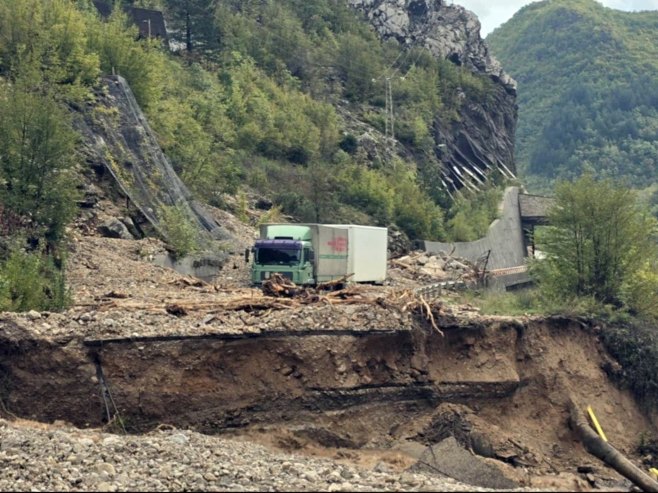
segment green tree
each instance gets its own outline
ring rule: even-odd
[[[108,74],[116,73],[126,78],[140,105],[146,108],[158,101],[162,95],[163,78],[166,78],[164,56],[157,48],[159,41],[155,39],[136,41],[137,28],[129,24],[127,15],[120,9],[115,8],[107,22],[98,22],[94,28],[89,30],[89,38],[88,42],[89,50],[98,55],[103,73]]]
[[[503,195],[503,189],[492,182],[476,193],[467,189],[458,192],[446,216],[448,231],[448,237],[453,241],[473,241],[485,236],[491,223],[497,218],[499,205]]]
[[[486,41],[493,54],[518,83],[518,98],[519,114],[515,145],[517,166],[520,172],[533,177],[534,185],[539,189],[557,179],[570,179],[578,176],[589,168],[599,177],[626,178],[633,186],[642,186],[657,179],[658,128],[658,45],[650,40],[655,39],[658,22],[658,12],[625,12],[605,7],[595,0],[551,0],[534,2],[522,8],[507,22],[488,36]]]
[[[407,170],[401,163],[396,163],[390,178],[395,191],[393,218],[395,223],[412,239],[440,240],[445,237],[443,218],[443,212],[418,185],[414,171]]]
[[[380,76],[383,71],[379,61],[380,54],[376,52],[372,54],[372,45],[369,45],[368,40],[362,38],[356,35],[347,35],[342,38],[337,59],[337,65],[344,82],[344,93],[347,98],[354,101],[362,101],[366,100],[374,94],[376,78]]]
[[[356,165],[343,165],[340,179],[343,184],[341,191],[342,198],[345,203],[351,204],[365,211],[375,219],[378,224],[388,225],[392,219],[394,206],[394,189],[387,181],[387,177],[379,171]]]
[[[206,0],[168,0],[166,3],[166,11],[174,29],[184,34],[185,45],[187,52],[191,52],[199,47],[208,48],[217,48],[218,38],[218,33],[214,23],[214,8],[215,2],[209,2]]]
[[[89,51],[87,47],[89,25],[98,22],[91,14],[78,10],[73,3],[67,0],[4,0],[0,5],[0,74],[13,80],[27,76],[26,71],[39,72],[39,83],[44,84],[57,84],[59,96],[78,99],[87,94],[86,87],[96,82],[99,74],[99,59],[97,54]]]
[[[42,234],[51,242],[57,242],[63,237],[65,226],[74,215],[75,176],[73,172],[76,135],[71,129],[70,117],[50,96],[30,91],[22,80],[9,87],[0,88],[0,143],[0,200],[6,208],[21,217],[34,227],[38,236]]]
[[[60,310],[66,308],[70,303],[70,293],[65,284],[65,273],[61,266],[63,259],[55,259],[52,254],[46,254],[42,251],[25,252],[22,248],[18,247],[13,249],[6,261],[0,261],[0,311],[25,311],[33,309],[42,310]]]
[[[646,283],[652,280],[646,274],[648,266],[655,266],[657,247],[655,241],[657,231],[656,220],[638,206],[634,192],[609,180],[596,180],[590,175],[585,175],[573,183],[561,182],[556,186],[556,204],[549,213],[549,224],[538,237],[537,245],[546,255],[546,259],[538,262],[534,270],[541,288],[550,296],[560,299],[567,299],[575,297],[591,297],[603,303],[637,307],[640,300],[632,293],[647,295]],[[653,297],[658,297],[656,290],[658,286],[654,285]],[[638,281],[643,282],[641,290]]]
[[[182,206],[177,204],[172,206],[163,206],[161,211],[163,228],[166,236],[168,244],[175,258],[181,258],[200,249],[200,242],[197,229],[190,221]]]

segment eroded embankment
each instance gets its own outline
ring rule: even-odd
[[[617,447],[630,453],[642,431],[650,431],[653,425],[644,417],[629,394],[610,385],[601,367],[609,360],[591,327],[564,319],[518,321],[485,319],[462,324],[441,323],[444,337],[431,328],[406,331],[341,331],[273,332],[258,334],[123,339],[94,341],[36,339],[8,323],[2,325],[0,347],[0,398],[9,413],[42,421],[64,420],[79,426],[98,426],[117,416],[129,431],[145,431],[163,423],[207,432],[279,425],[293,431],[293,441],[312,439],[321,446],[382,447],[407,439],[429,444],[451,435],[480,453],[518,465],[546,467],[582,461],[586,456],[566,425],[568,395],[594,407]]]
[[[80,341],[72,340],[52,340],[35,336],[7,319],[0,321],[0,401],[6,414],[50,422],[57,420],[64,420],[79,426],[95,426],[100,423],[99,414],[100,405],[98,381],[96,375],[96,367]]]
[[[209,431],[244,425],[251,422],[284,420],[294,413],[321,411],[358,404],[363,400],[378,399],[418,399],[427,394],[415,355],[411,332],[365,333],[338,331],[284,333],[279,332],[252,337],[221,336],[212,338],[192,338],[154,342],[144,340],[136,342],[126,341],[91,343],[91,349],[99,360],[119,413],[139,429],[163,422]]]
[[[485,335],[486,326],[476,326],[456,331],[451,329],[444,338],[434,331],[317,331],[274,332],[260,334],[149,338],[55,342],[44,339],[32,339],[10,330],[2,351],[4,400],[14,413],[40,420],[64,419],[80,426],[97,425],[117,413],[139,431],[163,422],[210,431],[232,426],[240,426],[258,419],[284,419],[291,413],[324,411],[379,401],[418,400],[433,405],[442,400],[468,397],[481,398],[508,395],[518,387],[519,379],[507,360],[482,358],[465,365],[456,361],[468,356],[463,352]],[[509,346],[516,338],[515,330],[502,325],[496,328],[496,345]]]

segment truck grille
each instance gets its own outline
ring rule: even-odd
[[[293,273],[291,272],[277,272],[281,275],[287,278],[292,281],[293,279]],[[268,279],[273,272],[261,272],[261,281]]]

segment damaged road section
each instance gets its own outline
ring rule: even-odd
[[[71,338],[55,340],[37,336],[9,319],[3,318],[0,322],[0,408],[4,414],[13,417],[27,417],[42,421],[66,420],[83,427],[94,426],[99,423],[98,411],[100,407],[99,390],[96,366],[80,342]]]
[[[500,397],[513,393],[519,384],[519,376],[509,364],[494,360],[485,368],[457,374],[447,369],[470,333],[475,340],[487,327],[476,325],[443,335],[429,327],[404,330],[337,330],[325,329],[261,331],[257,333],[227,334],[215,333],[198,336],[153,336],[87,340],[36,338],[11,320],[2,322],[0,372],[3,384],[0,398],[9,413],[42,421],[65,420],[79,426],[97,426],[119,416],[132,431],[145,431],[162,423],[193,427],[198,430],[210,432],[260,421],[286,420],[304,413],[310,414],[375,402],[414,401],[433,408],[440,400],[468,397]],[[512,345],[518,334],[511,327],[494,329]]]
[[[220,336],[160,341],[91,341],[87,344],[96,356],[119,412],[135,429],[144,430],[164,422],[208,432],[217,431],[229,427],[240,427],[255,422],[287,421],[303,413],[321,412],[373,401],[418,400],[432,395],[423,373],[422,362],[416,358],[410,331],[374,333],[324,330],[284,334],[277,332],[246,336]]]
[[[359,450],[397,450],[414,443],[427,447],[453,437],[461,446],[512,468],[547,473],[575,470],[584,463],[590,471],[591,459],[568,426],[568,395],[594,406],[611,442],[623,452],[631,455],[641,433],[654,428],[628,392],[611,385],[603,369],[609,359],[592,328],[568,319],[556,319],[461,316],[439,302],[427,303],[439,332],[433,327],[426,309],[417,308],[413,328],[270,330],[248,333],[222,333],[75,339],[39,337],[10,318],[0,320],[0,413],[49,423],[60,419],[82,428],[110,426],[117,432],[142,433],[166,426],[261,439],[268,435],[275,445],[290,450],[318,447]]]

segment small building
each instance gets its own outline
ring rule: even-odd
[[[123,8],[128,16],[139,30],[139,38],[158,38],[168,43],[168,37],[164,17],[161,11],[128,6]],[[99,0],[93,0],[93,4],[103,19],[107,19],[111,15],[113,8],[113,4],[107,1]]]

